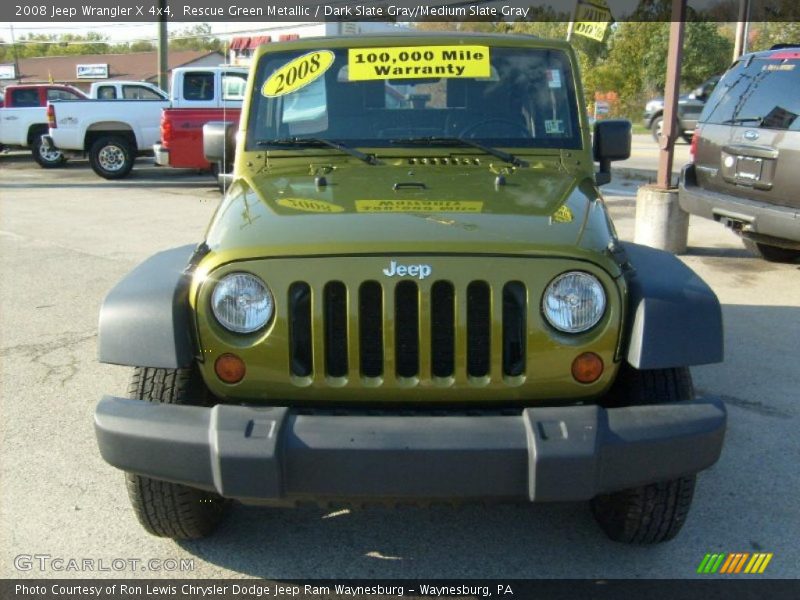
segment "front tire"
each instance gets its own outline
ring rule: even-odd
[[[112,180],[124,178],[128,175],[133,167],[135,158],[133,149],[129,140],[124,137],[111,135],[98,138],[92,145],[89,152],[89,158],[91,167],[96,174],[106,179]]]
[[[692,475],[666,481],[659,482],[597,496],[591,500],[591,510],[596,521],[609,538],[615,541],[634,544],[652,544],[671,540],[679,533],[688,515],[693,497],[696,477]],[[689,368],[638,370],[623,364],[605,405],[611,407],[671,403],[694,399],[694,391]]]
[[[62,166],[66,161],[64,154],[60,151],[54,148],[49,148],[43,144],[42,135],[34,135],[32,146],[32,155],[35,161],[43,168],[57,168]]]
[[[772,246],[756,242],[746,238],[742,238],[743,243],[746,248],[757,256],[769,262],[792,262],[800,256],[800,251],[776,246]]]
[[[152,535],[180,540],[198,539],[207,536],[213,532],[224,515],[225,500],[216,494],[179,484],[172,483],[126,472],[127,490],[132,507],[141,525]],[[137,367],[131,380],[129,394],[131,398],[170,404],[183,404],[202,403],[210,397],[196,369],[162,369]]]

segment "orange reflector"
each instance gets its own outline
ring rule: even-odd
[[[216,359],[214,367],[216,373],[220,380],[226,383],[231,384],[238,383],[244,377],[246,370],[245,364],[243,360],[234,354],[223,354]]]
[[[591,383],[597,380],[602,374],[604,367],[602,359],[597,354],[590,352],[586,352],[576,357],[573,362],[571,371],[574,379],[581,383]]]

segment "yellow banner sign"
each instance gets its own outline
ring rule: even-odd
[[[349,49],[348,60],[348,78],[351,81],[383,79],[401,79],[439,77],[455,78],[460,77],[469,77],[480,78],[489,77],[491,72],[489,46],[480,46],[420,46],[398,47],[360,48]]]
[[[322,201],[310,199],[292,198],[282,198],[277,200],[278,205],[300,211],[319,213],[338,213],[344,210],[342,206]]]
[[[267,97],[276,97],[286,95],[296,91],[313,82],[325,73],[333,63],[335,56],[333,52],[324,50],[307,53],[290,61],[276,70],[265,82],[262,88],[262,94]]]
[[[586,37],[599,41],[603,41],[609,23],[611,19],[611,13],[604,1],[597,1],[593,3],[578,2],[574,21],[574,33]]]
[[[478,213],[482,211],[483,202],[477,201],[435,200],[422,200],[405,199],[401,200],[359,200],[355,202],[357,212],[367,213],[391,213],[406,212],[410,213],[421,212],[447,212]]]

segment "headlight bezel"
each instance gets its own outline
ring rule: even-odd
[[[602,322],[608,311],[609,300],[607,291],[599,277],[587,271],[577,270],[570,270],[559,274],[549,281],[542,294],[540,305],[540,310],[543,318],[548,325],[559,334],[576,335],[586,334],[594,329]],[[556,286],[571,277],[585,278],[599,290],[601,301],[596,309],[592,319],[578,326],[569,327],[559,323],[557,319],[551,316],[552,312],[548,306],[548,299]]]
[[[209,296],[210,311],[218,325],[227,332],[243,336],[255,334],[265,329],[272,321],[276,312],[275,303],[275,297],[267,283],[259,276],[247,271],[235,271],[224,274],[215,280]],[[224,285],[231,285],[236,278],[243,278],[263,288],[266,304],[265,311],[266,317],[249,326],[240,324],[227,318],[218,307],[220,295],[224,293]],[[229,291],[228,295],[232,295]]]

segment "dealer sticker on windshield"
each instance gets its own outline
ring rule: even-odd
[[[454,78],[487,78],[491,73],[489,46],[469,46],[428,46],[361,48],[349,49],[348,60],[348,77],[350,81],[384,79],[403,79],[437,77]]]
[[[326,72],[334,62],[335,56],[333,52],[326,50],[321,50],[308,53],[292,60],[277,69],[265,82],[262,88],[262,94],[266,97],[276,97],[286,95],[302,88],[316,80]]]

